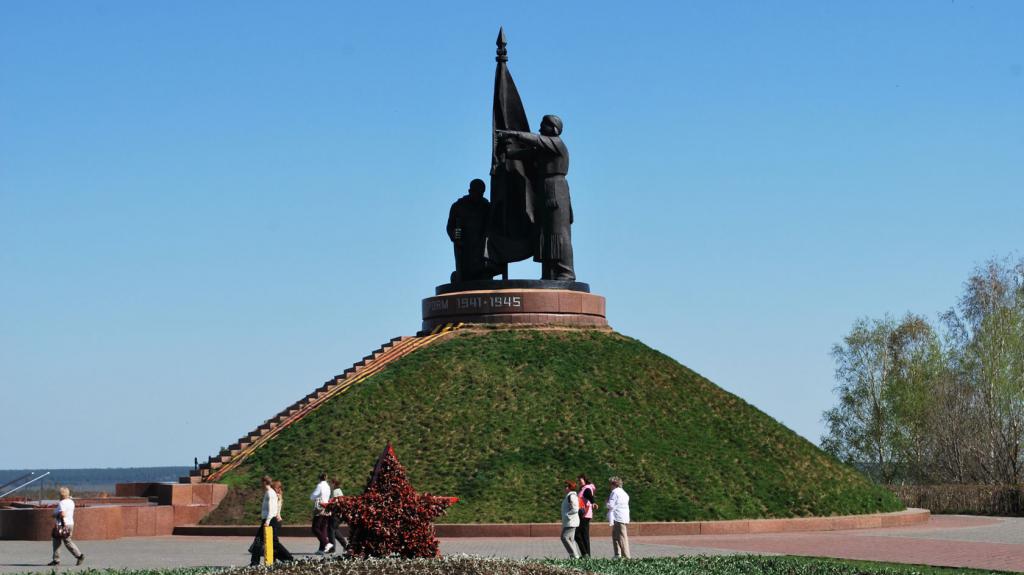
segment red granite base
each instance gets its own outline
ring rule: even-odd
[[[132,483],[116,485],[116,498],[76,499],[74,539],[83,540],[106,540],[124,537],[170,535],[177,526],[194,524],[216,507],[226,495],[228,486],[219,484]],[[0,539],[48,541],[53,525],[53,507],[0,508]]]
[[[538,325],[590,328],[608,328],[605,313],[605,297],[585,292],[557,289],[500,289],[456,292],[425,298],[422,302],[422,331],[430,331],[439,326],[450,323]]]

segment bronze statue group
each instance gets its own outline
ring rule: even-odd
[[[542,280],[575,281],[571,235],[571,226],[574,220],[569,188],[566,178],[569,166],[568,150],[561,138],[563,125],[559,116],[545,115],[539,133],[495,129],[495,156],[492,171],[492,187],[500,186],[500,194],[492,190],[492,202],[484,198],[486,186],[482,179],[472,180],[467,194],[452,204],[446,228],[449,237],[454,244],[456,267],[450,278],[452,283],[491,279],[500,273],[507,278],[507,263],[530,257],[542,264]]]

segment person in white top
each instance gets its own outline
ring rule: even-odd
[[[60,499],[54,511],[55,525],[52,535],[52,561],[47,565],[52,566],[60,565],[60,548],[62,543],[76,559],[76,565],[80,565],[85,561],[85,556],[71,539],[74,525],[74,516],[75,504],[71,498],[69,489],[62,486],[59,490]],[[62,526],[66,527],[67,531],[66,537],[58,533],[58,529]]]
[[[319,546],[317,554],[321,555],[334,552],[334,546],[330,541],[328,535],[330,515],[326,508],[326,504],[330,501],[331,487],[327,481],[328,473],[322,472],[319,478],[320,480],[310,497],[313,504],[313,508],[312,531],[318,540]]]
[[[291,561],[294,559],[290,552],[283,545],[279,539],[279,534],[283,525],[282,514],[284,502],[282,481],[275,480],[270,484],[277,496],[277,511],[274,517],[270,521],[270,525],[273,530],[274,555],[275,561]]]
[[[580,553],[575,538],[575,532],[580,523],[579,512],[579,501],[576,491],[576,484],[572,481],[565,481],[565,492],[561,506],[562,531],[561,536],[561,540],[571,559],[576,559],[580,558]]]
[[[272,479],[268,476],[264,476],[261,480],[261,484],[264,489],[264,495],[261,508],[261,519],[263,527],[269,526],[272,520],[276,517],[279,512],[279,498],[276,492],[272,487]]]
[[[630,558],[628,539],[628,525],[630,521],[629,506],[629,496],[622,487],[622,480],[616,476],[609,478],[610,493],[606,505],[606,510],[609,523],[612,529],[613,554],[615,558]]]
[[[272,528],[272,540],[268,543],[274,546],[274,555],[275,561],[292,561],[292,556],[279,540],[279,531],[281,524],[279,520],[282,500],[280,494],[273,486],[273,482],[269,476],[263,476],[261,482],[264,492],[261,508],[261,525],[252,546],[250,546],[251,558],[250,566],[261,565],[264,555],[264,545],[268,544],[264,536],[264,528],[268,526]]]

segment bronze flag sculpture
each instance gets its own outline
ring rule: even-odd
[[[452,276],[451,283],[489,279],[498,274],[508,280],[508,264],[530,258],[542,263],[542,280],[575,281],[571,239],[573,214],[566,177],[569,165],[568,150],[561,138],[562,120],[554,115],[544,116],[539,134],[531,133],[522,101],[508,68],[507,41],[502,28],[498,35],[492,114],[492,147],[490,177],[490,205],[485,209],[486,200],[482,200],[482,181],[475,185],[481,195],[464,198],[452,206],[447,227],[448,235],[455,245],[456,271]],[[485,236],[480,244],[474,223],[482,214],[486,214]]]
[[[498,130],[529,131],[529,125],[521,99],[507,66],[508,60],[504,30],[500,29],[496,43],[497,48],[492,117],[491,195],[491,213],[488,231],[486,258],[492,267],[507,277],[507,263],[528,259],[534,254],[534,243],[533,230],[535,221],[532,184],[526,166],[522,160],[508,157],[504,154],[496,134]]]

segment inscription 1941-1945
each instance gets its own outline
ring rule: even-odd
[[[473,310],[496,310],[518,308],[522,308],[522,296],[516,295],[464,295],[437,299],[427,302],[427,312],[443,312],[452,311],[457,312]]]
[[[422,301],[423,320],[422,331],[429,332],[448,323],[542,325],[556,325],[607,329],[605,314],[605,301],[603,297],[585,292],[560,289],[527,289],[481,290],[455,292],[427,298]]]

